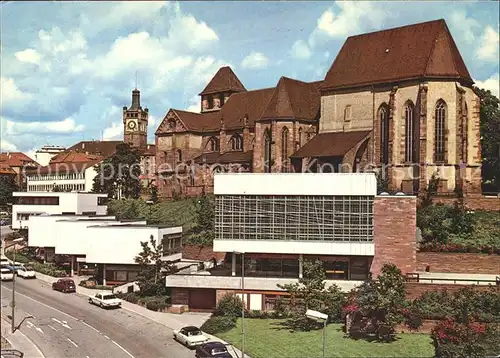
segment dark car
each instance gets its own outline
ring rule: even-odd
[[[208,358],[212,357],[223,358],[232,358],[232,355],[228,351],[226,345],[220,342],[208,342],[197,347],[195,355],[196,358]]]
[[[76,287],[75,283],[72,279],[68,278],[61,278],[52,284],[52,289],[58,291],[60,291],[64,293],[76,292]]]

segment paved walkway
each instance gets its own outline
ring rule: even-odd
[[[465,285],[476,284],[482,285],[495,284],[496,276],[498,275],[490,274],[466,274],[450,273],[428,272],[418,272],[421,279],[426,279],[421,281],[422,283],[451,284],[461,284]],[[475,281],[478,280],[487,280],[492,282],[487,282]]]
[[[15,349],[20,351],[24,353],[24,358],[45,358],[43,354],[33,342],[20,331],[18,329],[13,335],[11,332],[11,322],[1,317],[1,328],[2,336],[9,342],[12,347],[11,349]]]

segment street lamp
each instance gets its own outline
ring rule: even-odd
[[[326,330],[326,326],[328,319],[328,315],[325,314],[317,311],[311,310],[307,310],[305,314],[307,318],[314,320],[318,322],[322,322],[323,324],[323,343],[322,341],[323,349],[323,358],[325,357],[325,346]]]
[[[242,277],[241,281],[242,301],[243,302],[242,309],[242,348],[241,350],[242,354],[242,358],[244,358],[245,354],[245,309],[246,301],[244,293],[244,286],[245,264],[245,254],[246,253],[242,252],[233,251],[234,254],[241,254]]]
[[[14,269],[13,276],[12,292],[11,311],[11,332],[14,333],[16,329],[15,326],[15,291],[16,273]],[[21,242],[25,240],[25,239],[21,237],[13,240],[11,245],[10,245],[4,248],[6,249],[13,246],[14,249],[13,254],[13,265],[14,267],[16,263],[15,259],[16,251],[16,246],[18,242]]]

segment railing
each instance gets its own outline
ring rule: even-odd
[[[420,273],[407,273],[405,279],[406,282],[413,282],[436,283],[433,281],[444,282],[442,281],[449,282],[453,282],[453,284],[458,284],[469,283],[478,284],[485,283],[494,284],[500,287],[500,276],[496,276],[495,280],[482,279],[460,278],[447,278],[431,277],[433,278],[427,277],[420,277]]]

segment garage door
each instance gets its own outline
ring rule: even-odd
[[[189,292],[189,308],[192,310],[211,310],[215,308],[216,304],[216,289],[190,289]]]

